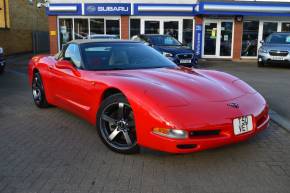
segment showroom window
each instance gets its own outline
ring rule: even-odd
[[[283,24],[282,22],[282,27],[281,31],[284,32],[290,32],[290,23],[288,23],[284,22]]]
[[[130,37],[132,37],[136,35],[139,35],[141,33],[140,29],[141,23],[140,19],[130,19]]]
[[[259,22],[257,21],[244,21],[243,25],[243,29],[242,46],[242,51],[241,55],[244,56],[257,56],[258,35],[259,33]]]
[[[178,32],[179,34],[178,26],[179,22],[177,21],[164,21],[164,33],[165,35],[169,35],[173,37],[178,40]]]
[[[98,17],[90,18],[68,18],[64,17],[66,18],[59,18],[59,49],[62,49],[65,44],[72,40],[77,39],[84,39],[89,38],[90,35],[104,34],[121,36],[120,35],[120,23],[119,19],[111,18],[96,18]]]
[[[105,32],[105,26],[104,19],[90,19],[90,35],[100,34],[104,34]]]
[[[86,39],[88,36],[88,19],[74,19],[74,39]]]
[[[158,34],[160,33],[159,28],[160,30],[160,22],[158,21],[145,21],[145,34]]]
[[[120,29],[119,20],[106,20],[106,34],[112,35],[116,35],[120,36]]]
[[[192,44],[193,32],[193,20],[191,19],[183,19],[183,34],[182,43],[187,46],[191,48],[192,48]]]
[[[271,33],[276,32],[277,32],[278,27],[278,23],[276,22],[264,22],[263,25],[263,35],[262,39],[265,40]]]
[[[60,45],[60,49],[62,49],[64,45],[73,39],[73,35],[72,22],[74,20],[70,19],[60,19],[59,22],[59,37]]]

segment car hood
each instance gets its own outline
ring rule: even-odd
[[[268,50],[268,51],[272,50],[285,51],[290,51],[290,45],[284,44],[265,44],[261,47],[264,49]]]
[[[225,73],[203,70],[185,70],[182,68],[174,69],[160,68],[158,69],[134,70],[127,70],[108,73],[105,75],[111,77],[107,79],[112,81],[114,77],[118,76],[113,86],[116,84],[130,85],[130,90],[134,90],[136,92],[141,89],[144,96],[155,101],[163,106],[179,106],[191,104],[202,101],[228,101],[246,94],[249,92],[255,93],[256,91],[252,89],[245,83],[237,81],[239,79]]]
[[[166,52],[176,55],[174,54],[179,54],[183,53],[188,54],[188,53],[192,54],[193,52],[190,48],[183,46],[153,46],[155,49],[161,52]]]

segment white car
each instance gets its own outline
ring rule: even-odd
[[[5,63],[4,55],[4,51],[2,47],[0,47],[0,72],[1,74],[4,70],[6,62]]]

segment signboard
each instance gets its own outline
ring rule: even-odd
[[[202,25],[200,24],[196,24],[195,29],[195,38],[194,45],[195,43],[194,48],[195,52],[199,59],[200,57],[201,59],[202,47]]]
[[[131,15],[131,4],[121,3],[93,3],[89,4],[85,4],[85,15]]]

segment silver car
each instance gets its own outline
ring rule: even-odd
[[[258,67],[262,67],[267,64],[276,63],[290,63],[290,33],[276,32],[268,36],[265,40],[261,42],[262,44],[258,51]]]

